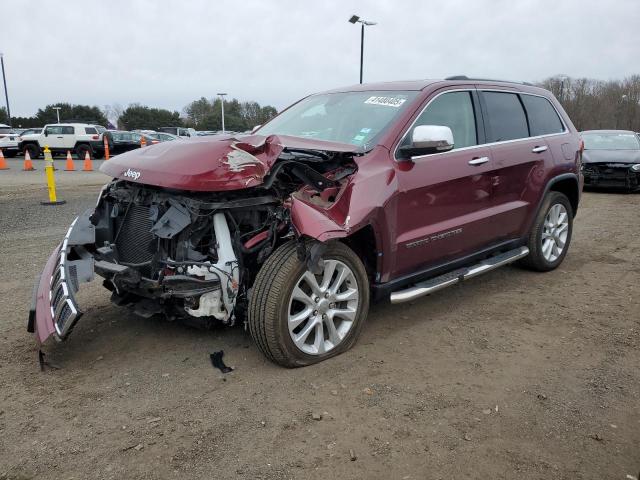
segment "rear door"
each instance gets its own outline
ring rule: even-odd
[[[392,278],[408,274],[476,251],[491,241],[494,234],[489,227],[488,211],[491,188],[489,173],[491,169],[490,149],[483,145],[484,135],[481,123],[480,108],[475,90],[471,87],[452,89],[438,92],[426,102],[426,106],[407,130],[398,146],[408,142],[414,127],[420,125],[442,125],[451,128],[454,140],[454,150],[416,157],[396,163],[399,190],[398,201],[394,205],[397,228],[395,240],[395,265],[391,274]]]
[[[490,201],[494,214],[491,220],[497,240],[517,238],[526,234],[527,221],[537,205],[539,194],[546,180],[546,164],[552,163],[552,156],[544,136],[531,137],[529,121],[520,93],[516,91],[483,89],[479,91],[485,123],[487,141],[490,145],[492,162],[494,166],[491,176],[492,193]]]

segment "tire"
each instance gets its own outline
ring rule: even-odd
[[[85,156],[88,151],[90,158],[94,158],[92,148],[88,145],[84,144],[80,144],[82,145],[78,145],[75,149],[75,152],[79,160],[84,160]]]
[[[23,148],[24,152],[28,152],[31,159],[34,160],[38,158],[40,154],[40,148],[38,145],[34,144],[26,144]]]
[[[323,267],[329,280],[327,289],[318,291],[320,296],[316,297],[312,289],[305,290],[309,276],[315,277],[318,289],[323,286],[323,276],[314,276],[307,269],[306,263],[299,260],[295,241],[290,241],[277,249],[265,262],[257,275],[250,299],[248,315],[250,333],[257,346],[268,359],[282,366],[290,368],[310,365],[342,353],[354,345],[364,325],[369,305],[369,285],[366,271],[359,257],[345,245],[339,242],[331,242],[322,256]],[[311,344],[305,344],[305,339],[294,342],[293,337],[304,337],[305,330],[309,332],[306,341],[317,340]],[[305,294],[303,303],[293,299],[294,289],[299,293]],[[294,317],[302,318],[308,309],[307,318],[298,324]],[[337,298],[330,290],[337,285]],[[340,283],[339,278],[345,279]]]
[[[570,202],[566,196],[559,192],[550,192],[545,198],[530,232],[527,245],[530,251],[529,255],[520,261],[521,265],[529,269],[542,272],[550,271],[558,267],[564,259],[570,246],[573,224],[573,209]],[[560,212],[556,222],[553,212]],[[562,224],[564,228],[560,228],[560,219],[563,219]],[[566,229],[566,237],[564,234]]]

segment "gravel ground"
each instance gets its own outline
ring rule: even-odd
[[[93,204],[105,177],[98,173],[58,172],[59,195],[67,204],[48,208],[38,203],[46,197],[42,173],[16,171],[12,170],[0,172],[0,272],[0,479],[244,478],[279,479],[299,478],[436,479],[627,479],[637,477],[640,469],[640,243],[640,195],[586,193],[583,198],[569,255],[559,270],[541,275],[509,266],[408,305],[374,305],[359,343],[348,353],[315,366],[290,371],[272,365],[261,356],[242,327],[201,332],[180,324],[140,318],[109,304],[108,293],[95,282],[82,295],[86,313],[67,342],[48,348],[47,359],[60,368],[39,372],[35,345],[25,326],[33,279],[74,216]],[[234,371],[226,376],[211,367],[208,354],[221,348]]]

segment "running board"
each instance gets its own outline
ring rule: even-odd
[[[390,299],[391,303],[401,303],[414,300],[418,298],[435,292],[455,284],[461,281],[470,279],[507,264],[511,263],[528,255],[530,250],[526,247],[522,247],[491,257],[473,266],[458,269],[436,277],[417,283],[409,288],[391,293]]]

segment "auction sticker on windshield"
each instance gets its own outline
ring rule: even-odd
[[[367,104],[380,105],[398,108],[406,101],[406,98],[397,97],[379,96],[371,96],[363,103]]]

